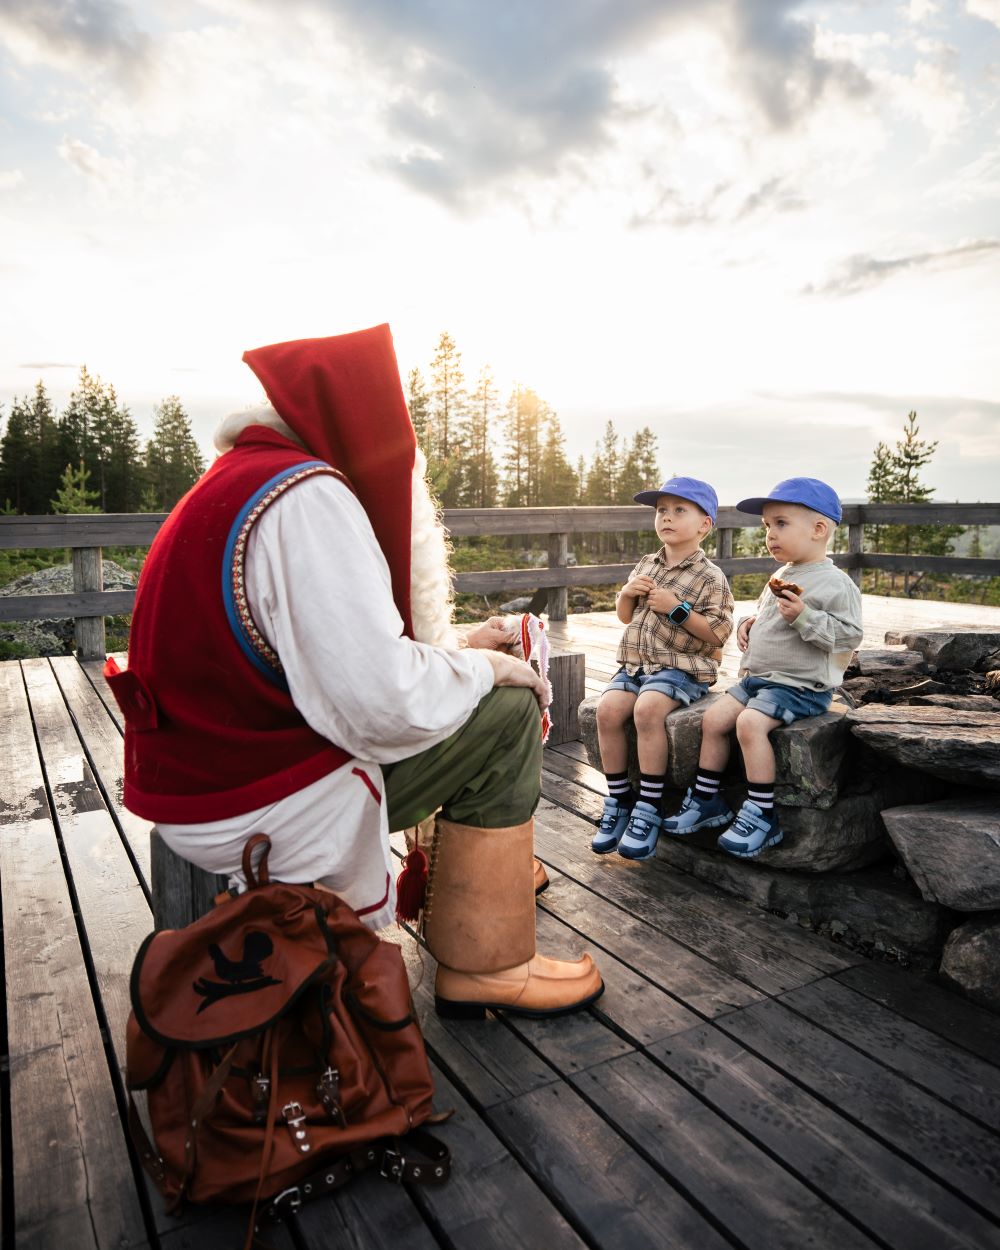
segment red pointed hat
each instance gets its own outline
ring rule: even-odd
[[[313,454],[341,470],[350,480],[370,520],[390,570],[394,599],[404,621],[404,633],[413,637],[410,601],[412,485],[416,438],[405,400],[389,327],[385,324],[345,335],[285,342],[247,351],[242,356],[262,384],[274,409]]]

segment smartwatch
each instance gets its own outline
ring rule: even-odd
[[[688,618],[692,610],[692,606],[688,601],[684,600],[667,614],[667,619],[677,625],[682,625]]]

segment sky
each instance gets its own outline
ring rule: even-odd
[[[924,475],[941,500],[1000,500],[1000,0],[809,3],[774,0],[171,0],[170,5],[112,0],[0,0],[0,405],[42,381],[61,407],[83,365],[115,386],[147,434],[156,402],[179,395],[205,448],[218,418],[261,397],[241,352],[266,343],[391,324],[401,369],[426,368],[443,329],[456,339],[470,381],[488,363],[502,388],[530,385],[558,412],[571,456],[589,454],[608,419],[626,436],[648,424],[659,438],[661,468],[708,479],[727,503],[796,473],[825,478],[846,498],[861,498],[874,444],[897,439],[909,409],[939,449]]]

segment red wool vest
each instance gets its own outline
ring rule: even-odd
[[[195,824],[237,816],[290,795],[342,766],[350,756],[311,728],[293,704],[279,660],[251,617],[245,593],[244,566],[248,536],[266,507],[298,483],[317,474],[344,476],[269,428],[254,425],[241,433],[233,449],[220,457],[172,511],[150,549],[140,577],[129,639],[129,668],[122,673],[110,659],[104,671],[125,720],[125,807],[148,820]]]

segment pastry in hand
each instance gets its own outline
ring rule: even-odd
[[[783,597],[784,592],[788,591],[796,595],[801,596],[802,592],[802,587],[793,582],[788,582],[776,577],[772,577],[768,583],[769,588],[777,597]]]

